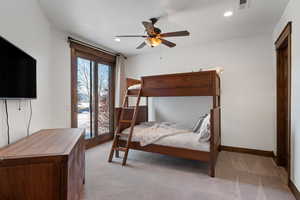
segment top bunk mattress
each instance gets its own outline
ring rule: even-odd
[[[129,87],[128,86],[128,90],[136,90],[141,88],[141,84],[137,84],[133,85]]]

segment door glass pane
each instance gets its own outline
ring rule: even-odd
[[[86,139],[92,138],[94,133],[93,126],[93,111],[92,107],[93,103],[93,81],[91,81],[93,76],[93,68],[94,62],[91,61],[86,59],[81,58],[77,58],[77,100],[78,102],[77,106],[77,110],[78,128],[84,128],[86,131]]]
[[[98,133],[99,135],[107,133],[110,133],[110,102],[110,73],[111,67],[108,65],[102,64],[98,64]]]

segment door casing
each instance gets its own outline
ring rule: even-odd
[[[286,167],[288,175],[288,179],[290,179],[291,167],[291,50],[292,40],[291,36],[292,30],[292,24],[293,23],[289,22],[284,29],[280,35],[275,43],[276,50],[277,64],[277,113],[277,153],[275,158],[277,165],[281,166],[286,164]],[[279,102],[281,93],[280,95],[279,82],[279,76],[282,71],[282,67],[287,67],[286,71],[287,73],[287,79],[286,83],[287,91],[286,99],[287,98],[286,113],[280,113],[279,108],[281,102]],[[285,65],[281,63],[286,61],[282,56],[282,49],[287,47],[287,59]],[[282,123],[286,123],[285,133],[279,130],[285,125]],[[281,119],[283,114],[285,114],[286,118],[283,122]],[[283,142],[286,136],[287,142],[285,145]]]

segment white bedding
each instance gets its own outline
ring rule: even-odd
[[[164,122],[159,123],[149,122],[145,122],[147,123],[143,123],[140,125],[135,127],[135,131],[134,132],[133,137],[140,142],[141,146],[145,146],[147,145],[152,144],[161,139],[166,137],[186,133],[185,129],[179,127],[176,123]],[[125,129],[125,133],[129,133],[130,128],[129,130],[128,128],[126,131]]]
[[[132,136],[132,141],[141,143],[141,147],[150,144],[155,144],[164,146],[168,146],[188,149],[202,151],[209,152],[210,148],[210,144],[208,140],[208,142],[199,142],[199,136],[190,130],[183,129],[179,127],[175,124],[170,123],[170,128],[163,127],[167,124],[165,123],[159,123],[149,122],[145,123],[141,123],[140,125],[136,125],[134,129],[133,138]],[[122,133],[129,134],[130,128],[126,128]],[[169,131],[164,130],[163,133],[158,133],[165,128]],[[154,128],[150,129],[149,127],[161,127],[159,128]],[[144,142],[145,138],[150,140]],[[172,134],[171,130],[176,130]]]
[[[128,86],[128,90],[132,90],[139,89],[141,88],[141,84],[136,84],[134,85],[133,85],[129,87]]]

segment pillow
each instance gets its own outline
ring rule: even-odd
[[[134,85],[133,85],[129,87],[128,86],[128,90],[133,90],[140,89],[141,88],[141,84],[136,84]]]
[[[203,121],[199,129],[198,130],[198,141],[201,142],[205,142],[209,141],[211,133],[210,135],[210,114],[208,114],[203,120]]]
[[[192,130],[194,133],[197,133],[199,129],[200,128],[203,121],[207,115],[206,113],[205,115],[201,116],[200,117],[197,121]]]

